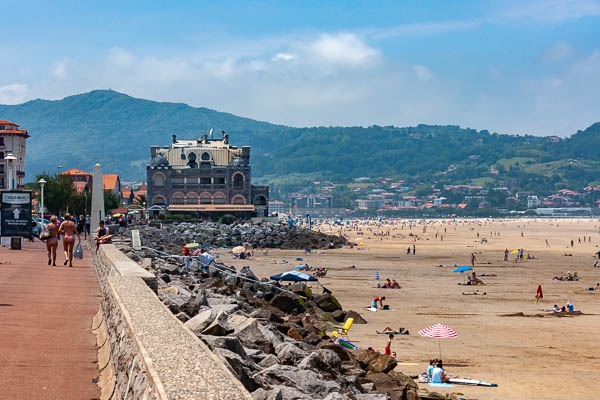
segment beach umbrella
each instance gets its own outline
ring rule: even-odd
[[[516,249],[512,251],[511,250],[511,254],[515,254],[518,253],[518,249]]]
[[[199,247],[199,243],[189,243],[184,246],[188,248],[188,249],[193,250]]]
[[[419,335],[426,337],[438,339],[440,356],[440,360],[442,358],[441,347],[441,338],[457,338],[458,336],[457,332],[447,326],[440,323],[436,324],[425,328],[418,331]]]
[[[374,275],[374,280],[379,281],[380,279],[379,271],[377,268]]]
[[[270,277],[271,280],[294,281],[319,281],[314,277],[309,275],[298,271],[289,271],[280,274],[274,275]]]
[[[462,266],[457,268],[452,272],[463,272],[468,271],[473,269],[472,267],[468,266]]]
[[[232,253],[237,254],[242,254],[240,253],[245,252],[245,250],[244,246],[237,246],[232,249]]]

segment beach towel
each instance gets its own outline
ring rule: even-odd
[[[434,387],[454,387],[456,386],[448,383],[428,383],[429,386]]]
[[[408,335],[411,333],[407,333],[391,332],[377,332],[377,334],[384,335]]]

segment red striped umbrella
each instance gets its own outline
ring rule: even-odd
[[[421,336],[440,339],[443,338],[457,338],[458,336],[457,332],[447,326],[440,323],[436,324],[420,330],[418,332]],[[438,341],[439,345],[440,357],[441,360],[441,341]]]

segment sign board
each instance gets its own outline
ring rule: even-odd
[[[32,207],[31,192],[27,191],[2,191],[0,201],[0,219],[1,235],[6,237],[11,236],[21,236],[30,237],[32,234]]]

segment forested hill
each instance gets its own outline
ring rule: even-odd
[[[15,106],[0,105],[0,119],[13,120],[29,131],[27,162],[28,180],[41,171],[55,172],[57,166],[90,170],[94,163],[101,162],[106,172],[118,172],[126,179],[144,179],[150,145],[169,145],[172,133],[181,138],[194,138],[206,133],[211,127],[215,132],[228,131],[233,144],[252,146],[254,176],[264,181],[277,182],[306,179],[332,179],[341,181],[363,176],[378,177],[388,176],[425,182],[431,181],[461,183],[472,181],[483,183],[513,178],[526,182],[538,181],[540,185],[552,185],[572,179],[575,184],[596,182],[600,177],[600,124],[596,123],[584,131],[579,131],[569,138],[556,141],[546,137],[512,136],[451,126],[381,127],[333,127],[293,128],[261,122],[204,108],[196,108],[183,104],[157,102],[135,98],[109,90],[97,90],[56,101],[36,100]],[[499,174],[489,174],[493,166]]]

